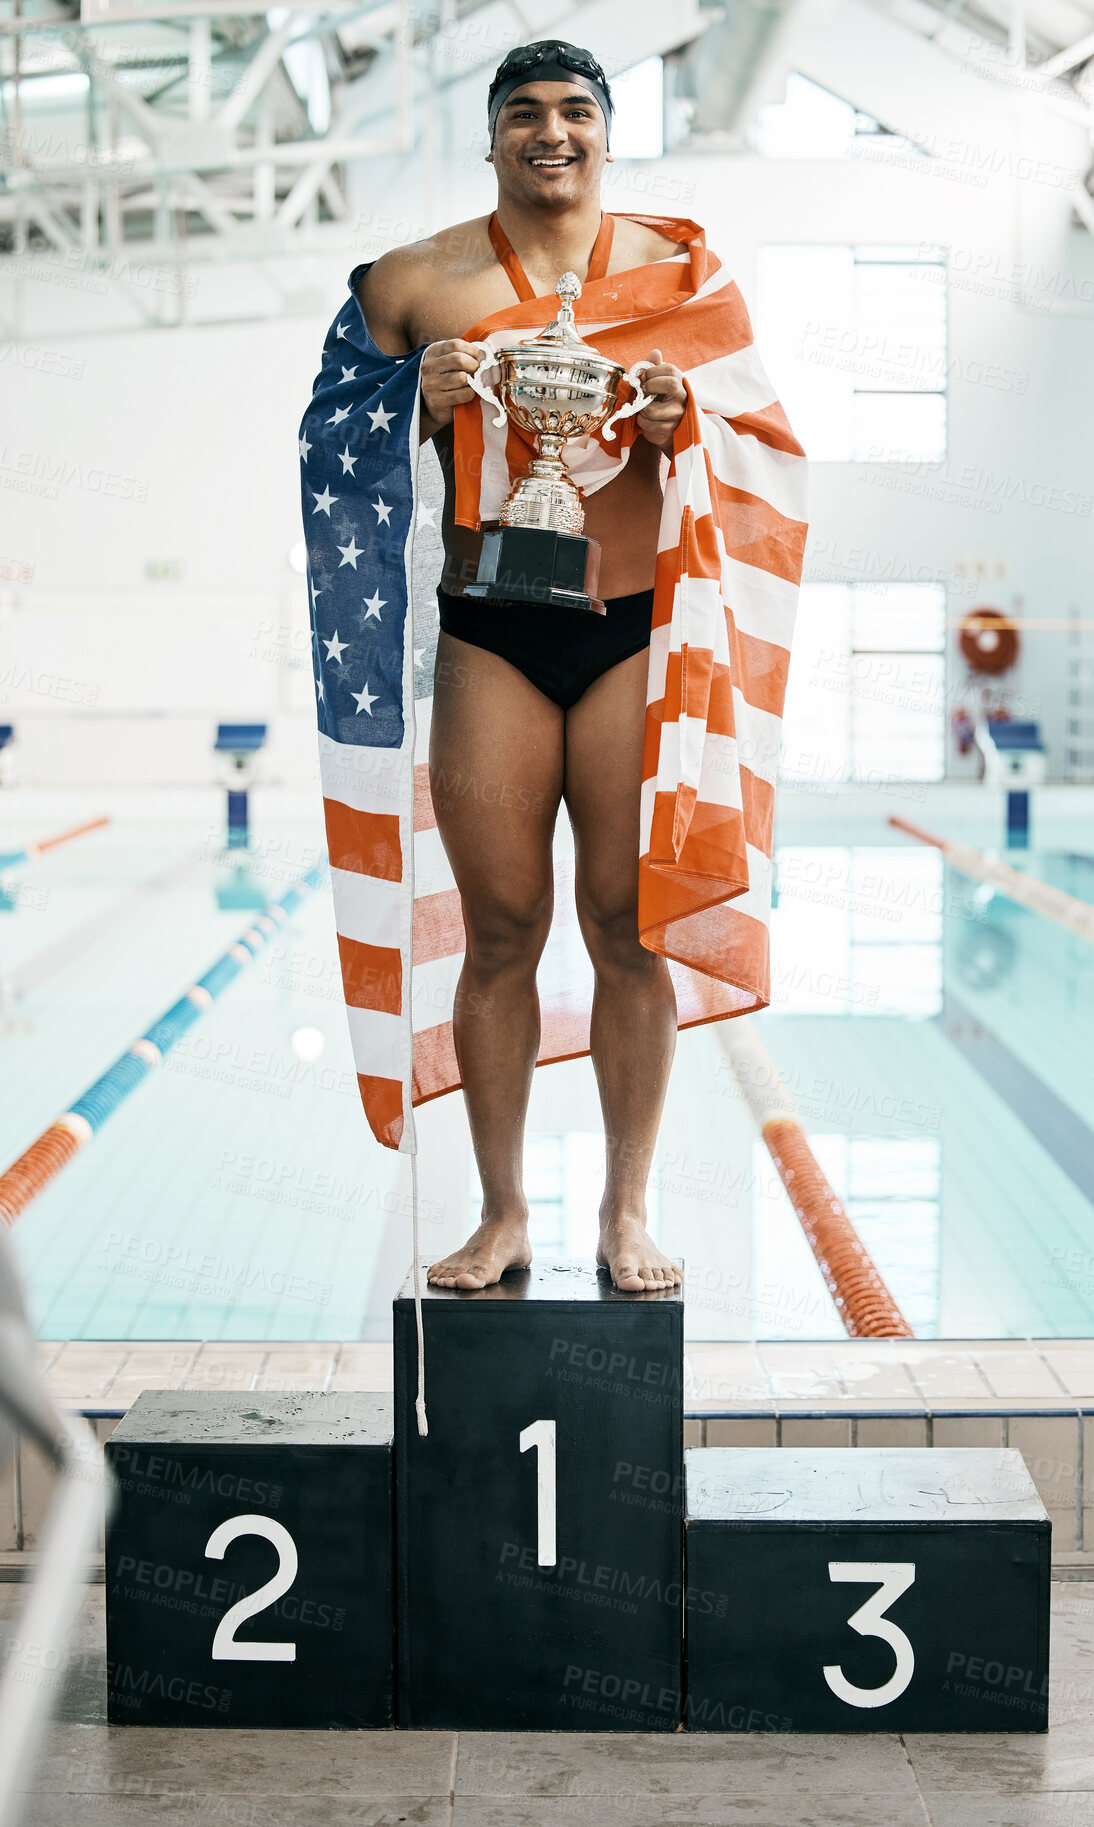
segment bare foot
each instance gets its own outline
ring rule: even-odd
[[[602,1222],[597,1258],[599,1264],[608,1267],[614,1284],[623,1291],[646,1291],[669,1290],[681,1283],[681,1272],[653,1243],[641,1221],[626,1217]]]
[[[527,1267],[532,1259],[526,1217],[516,1215],[501,1220],[484,1220],[464,1246],[427,1269],[428,1283],[447,1288],[477,1289],[497,1283],[506,1269]]]

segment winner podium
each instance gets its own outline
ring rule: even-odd
[[[327,1729],[387,1725],[455,1730],[736,1733],[1043,1732],[1048,1724],[1051,1524],[1019,1452],[997,1448],[693,1448],[683,1455],[683,1292],[622,1293],[591,1263],[541,1263],[477,1291],[422,1289],[428,1434],[417,1433],[418,1351],[411,1277],[394,1301],[394,1394],[144,1391],[106,1445],[119,1493],[105,1541],[109,1717],[113,1724]]]
[[[395,1303],[397,1718],[400,1726],[549,1730],[675,1730],[682,1716],[682,1563],[683,1293],[622,1294],[590,1264],[544,1263],[478,1291],[423,1289],[428,1435],[418,1436],[414,1404],[418,1379],[414,1311],[409,1280]]]

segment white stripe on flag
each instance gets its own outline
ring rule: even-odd
[[[402,884],[332,867],[331,872],[337,931],[342,937],[355,942],[400,949]]]
[[[406,1054],[406,1026],[405,1017],[347,1005],[347,1012],[353,1057],[357,1071],[368,1076],[404,1081]]]
[[[742,633],[789,650],[797,602],[798,587],[758,566],[752,566],[726,554],[720,526],[716,531],[721,559],[721,594],[730,607],[736,626]]]
[[[720,355],[709,362],[698,364],[686,371],[700,408],[728,417],[762,409],[775,403],[777,396],[762,363],[756,345],[752,343],[731,353]]]
[[[359,812],[397,815],[400,809],[401,759],[399,750],[371,748],[349,743],[340,743],[319,730],[318,735],[321,785],[324,797],[335,800]]]
[[[776,779],[779,758],[781,718],[747,703],[738,686],[733,686],[733,702],[739,760],[752,774],[774,786]]]
[[[750,433],[742,434],[714,414],[703,419],[705,443],[717,481],[763,500],[788,519],[803,520],[807,517],[808,478],[805,459],[797,454],[776,449]]]

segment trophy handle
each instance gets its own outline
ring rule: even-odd
[[[616,421],[633,415],[641,411],[650,404],[655,396],[647,395],[641,385],[640,377],[643,372],[659,365],[648,360],[640,360],[629,369],[624,377],[634,390],[635,397],[612,413],[601,428],[603,437],[614,442],[615,434],[611,428]]]
[[[497,428],[507,423],[507,416],[503,405],[491,388],[480,378],[483,372],[491,366],[496,365],[496,355],[487,343],[474,343],[469,345],[473,349],[481,351],[479,363],[475,371],[467,375],[467,384],[484,400],[498,407],[498,416],[491,421]]]

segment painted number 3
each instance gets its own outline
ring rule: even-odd
[[[823,1671],[825,1679],[834,1694],[849,1705],[861,1708],[875,1708],[889,1704],[906,1691],[914,1672],[914,1649],[905,1632],[883,1614],[910,1587],[915,1578],[915,1563],[851,1562],[829,1562],[829,1577],[833,1582],[876,1583],[879,1588],[846,1622],[859,1636],[880,1638],[891,1646],[897,1660],[892,1676],[877,1688],[862,1688],[848,1681],[839,1665],[825,1665]]]

